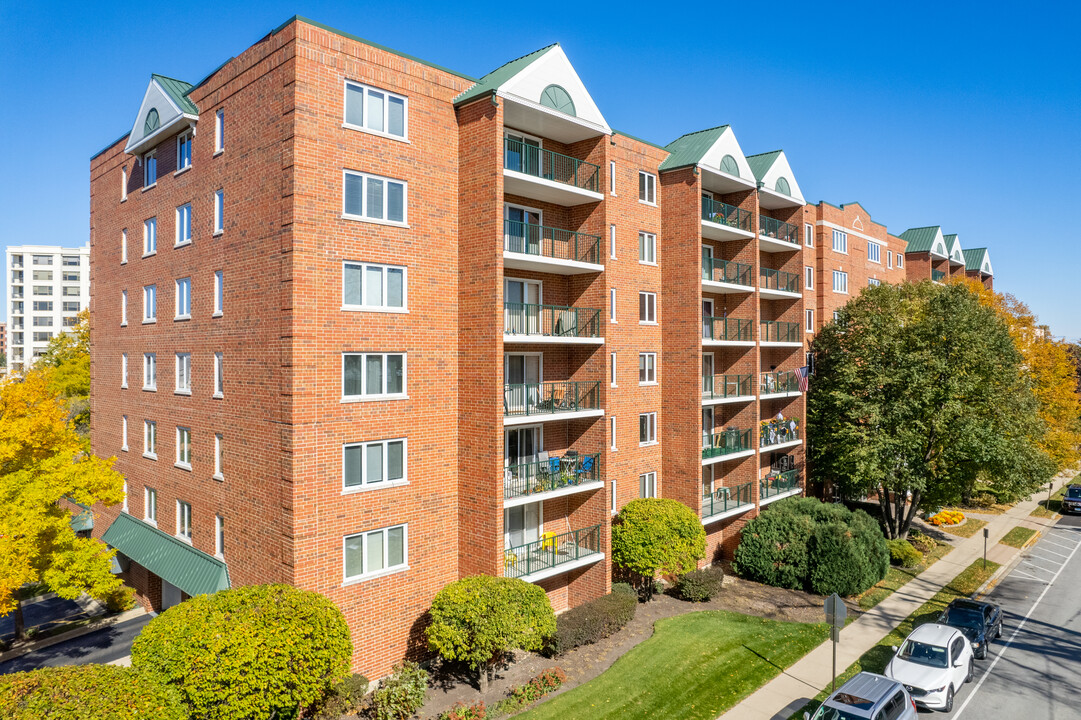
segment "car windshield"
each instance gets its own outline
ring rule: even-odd
[[[1081,499],[1081,488],[1069,488],[1067,492],[1067,497],[1074,499]]]
[[[946,647],[937,646],[910,640],[907,640],[902,646],[898,654],[899,659],[936,668],[946,668],[948,664],[947,658],[948,656]]]
[[[942,621],[946,624],[958,627],[979,628],[982,624],[982,614],[977,610],[966,608],[950,608],[943,614]]]
[[[858,715],[844,710],[823,705],[814,716],[812,720],[866,720],[866,715],[862,714]]]

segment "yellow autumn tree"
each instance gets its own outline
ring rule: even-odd
[[[84,592],[100,599],[115,591],[121,583],[109,570],[113,553],[100,540],[78,537],[70,525],[71,513],[62,501],[75,502],[89,507],[99,503],[111,506],[123,500],[123,477],[111,468],[116,458],[105,460],[89,454],[86,441],[75,431],[65,400],[52,390],[50,369],[30,370],[23,378],[8,378],[0,383],[0,509],[0,617],[14,612],[16,631],[22,630],[19,590],[28,583],[39,583],[62,598],[74,599]]]
[[[981,303],[994,309],[1006,322],[1011,336],[1023,359],[1022,371],[1030,377],[1033,390],[1039,404],[1039,414],[1047,426],[1040,446],[1055,462],[1059,470],[1074,465],[1081,456],[1081,397],[1078,393],[1077,367],[1071,358],[1068,344],[1054,339],[1046,326],[1039,326],[1037,317],[1027,305],[1011,294],[997,293],[986,288],[978,281],[966,279],[965,283],[979,298]]]
[[[78,323],[53,338],[40,358],[35,361],[32,372],[46,372],[50,391],[61,398],[68,407],[69,416],[79,434],[85,437],[89,436],[90,353],[89,348],[89,312],[85,309],[78,314]]]

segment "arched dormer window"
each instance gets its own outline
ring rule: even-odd
[[[731,175],[738,177],[740,176],[738,164],[734,157],[730,155],[725,155],[722,159],[720,165],[721,170]]]
[[[144,135],[148,135],[158,129],[160,124],[159,115],[156,108],[151,108],[147,114],[144,125]]]
[[[786,178],[780,176],[775,183],[775,190],[779,193],[786,195],[791,196],[790,186]]]
[[[553,84],[545,88],[540,97],[540,104],[571,116],[576,116],[576,112],[574,104],[568,92],[563,87]]]

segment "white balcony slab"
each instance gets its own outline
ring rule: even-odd
[[[706,466],[732,460],[753,456],[755,453],[755,449],[750,449],[708,458],[702,459],[701,464],[702,466]]]
[[[802,488],[796,488],[791,490],[783,492],[765,499],[760,500],[759,506],[764,506],[776,501],[786,498],[802,494],[803,490]]]
[[[801,292],[793,292],[763,287],[759,287],[759,294],[761,298],[770,299],[800,299],[803,297]]]
[[[797,243],[791,243],[777,238],[773,238],[765,235],[759,234],[760,244],[760,250],[764,252],[776,253],[781,252],[789,252],[798,251],[801,246]]]
[[[746,503],[723,512],[701,518],[702,525],[706,525],[740,515],[754,509],[754,503]]]
[[[703,338],[702,342],[703,346],[710,347],[721,347],[725,346],[732,347],[754,347],[756,343],[753,341],[720,340],[719,340]]]
[[[536,582],[574,570],[594,564],[604,559],[604,553],[597,552],[563,564],[520,577],[524,581],[532,583]]]
[[[756,396],[750,395],[744,396],[734,396],[718,398],[709,398],[703,397],[702,402],[702,406],[710,406],[724,404],[730,404],[750,402],[754,400]]]
[[[780,450],[798,446],[802,444],[802,439],[796,439],[798,440],[789,441],[772,445],[761,446],[760,448],[762,452]]]
[[[707,280],[703,279],[702,284],[703,290],[714,293],[721,294],[748,293],[753,291],[754,287],[732,283]]]
[[[760,400],[767,400],[788,398],[799,397],[802,393],[797,390],[795,391],[790,391],[775,393],[764,393],[759,396]]]
[[[541,201],[567,206],[574,206],[600,201],[604,198],[601,193],[581,188],[568,184],[504,168],[504,193],[522,196]],[[598,171],[597,178],[601,177]]]
[[[507,508],[564,496],[595,491],[604,487],[604,481],[594,481],[575,485],[567,486],[559,489],[516,497],[504,499],[504,507]]]
[[[504,416],[504,426],[510,426],[528,424],[534,424],[546,422],[561,421],[604,416],[606,410],[600,409],[590,409],[577,411],[550,413],[524,415]]]
[[[565,259],[559,259],[530,254],[513,252],[505,250],[503,254],[504,260],[504,267],[507,268],[565,275],[573,275],[604,272],[604,265]]]
[[[504,333],[503,338],[504,344],[542,344],[603,345],[605,341],[604,337],[584,337],[562,336],[539,335],[527,334],[508,334]]]
[[[754,233],[740,228],[721,223],[718,223],[703,219],[701,220],[702,236],[705,238],[717,241],[748,240],[754,238]]]
[[[803,347],[803,342],[792,342],[770,341],[764,341],[760,342],[760,347],[774,347],[797,348]]]

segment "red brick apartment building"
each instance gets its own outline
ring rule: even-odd
[[[448,582],[475,573],[519,577],[542,586],[558,612],[606,592],[611,586],[610,518],[634,497],[676,498],[699,513],[711,544],[707,563],[731,553],[743,523],[767,503],[802,492],[804,399],[796,377],[811,329],[844,298],[824,292],[830,270],[849,267],[853,292],[869,278],[903,280],[903,244],[856,207],[807,206],[783,151],[746,156],[727,125],[686,135],[663,147],[612,130],[558,44],[519,58],[476,80],[304,19],[295,17],[194,85],[154,74],[130,131],[91,160],[92,384],[93,449],[114,457],[128,484],[125,506],[99,512],[94,533],[119,550],[118,569],[149,608],[164,609],[194,594],[250,583],[284,582],[323,592],[342,608],[353,632],[355,669],[377,678],[404,656],[424,656],[423,617],[435,593]],[[848,252],[825,252],[836,228],[849,234]],[[868,257],[862,241],[881,244],[886,266]]]

